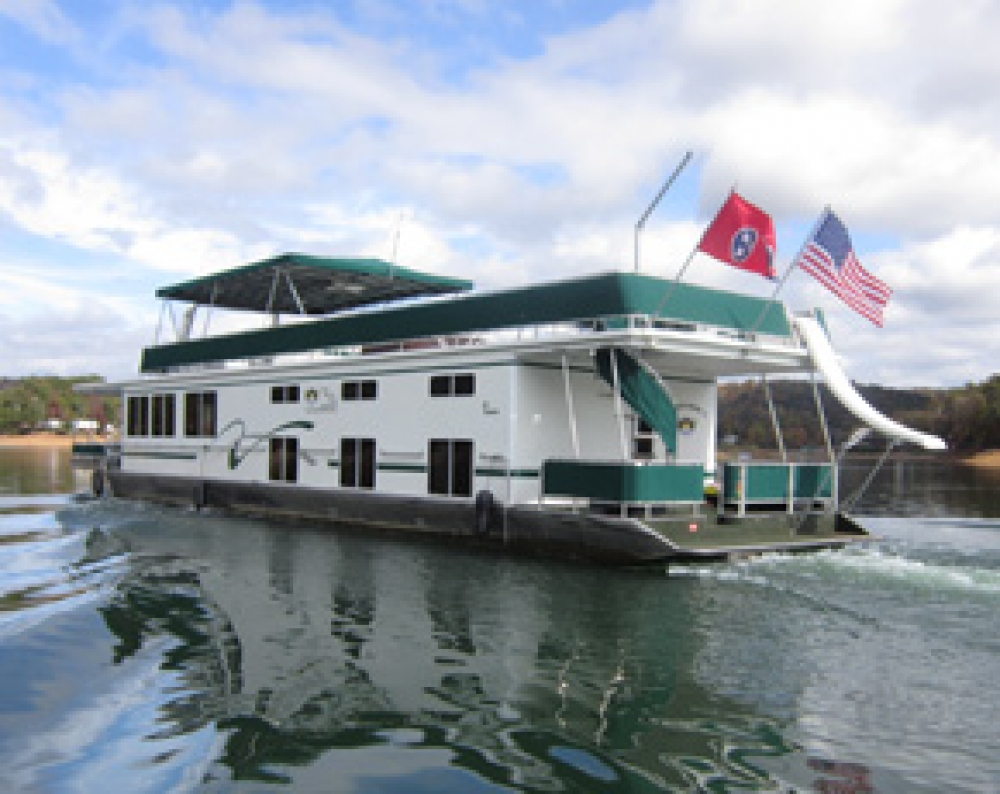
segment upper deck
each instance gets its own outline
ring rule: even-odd
[[[254,363],[301,363],[306,353],[321,358],[462,348],[472,345],[506,349],[520,356],[538,358],[562,356],[569,351],[612,345],[642,347],[654,357],[671,357],[674,369],[694,375],[714,376],[803,369],[806,352],[793,331],[783,303],[639,274],[614,272],[561,281],[489,292],[468,293],[331,315],[304,322],[155,345],[144,350],[140,369],[145,375],[208,369],[253,367]],[[194,292],[175,289],[158,292],[162,297],[193,301]],[[385,284],[370,278],[367,290],[385,292]],[[201,279],[194,282],[206,295],[211,288]],[[265,291],[258,285],[257,302]]]

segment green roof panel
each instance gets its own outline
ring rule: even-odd
[[[157,297],[231,309],[287,314],[323,315],[372,304],[422,296],[446,294],[467,291],[473,287],[472,282],[418,272],[376,259],[354,258],[326,258],[294,253],[287,253],[272,258],[162,288],[156,292]]]
[[[144,349],[141,371],[157,371],[175,366],[264,356],[351,345],[369,345],[425,337],[435,337],[551,323],[578,322],[629,315],[655,316],[677,322],[702,323],[743,331],[752,328],[768,304],[768,300],[682,283],[639,274],[609,273],[577,279],[493,292],[457,296],[446,300],[386,307],[368,312],[330,317],[309,322],[174,343]],[[756,329],[759,333],[788,337],[791,333],[784,308],[779,302],[766,314]]]

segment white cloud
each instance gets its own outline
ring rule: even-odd
[[[995,368],[995,349],[980,345],[962,359],[950,340],[972,341],[974,332],[992,333],[1000,228],[994,209],[1000,199],[1000,50],[993,46],[1000,23],[985,0],[943,8],[936,0],[850,0],[827,8],[786,0],[678,0],[620,12],[601,23],[545,39],[534,58],[494,56],[454,78],[439,65],[460,63],[463,52],[433,53],[419,38],[369,39],[323,11],[290,11],[242,1],[219,11],[170,6],[120,14],[117,33],[72,76],[42,75],[37,110],[0,100],[7,135],[0,137],[0,215],[25,232],[177,274],[213,270],[287,249],[389,256],[397,213],[409,212],[401,232],[400,263],[471,277],[493,286],[632,265],[632,225],[656,186],[649,183],[689,146],[698,150],[697,198],[685,186],[674,191],[670,214],[704,218],[733,183],[790,229],[804,226],[830,202],[861,240],[873,235],[882,249],[864,251],[864,260],[896,289],[878,352],[861,354],[874,337],[818,287],[792,280],[788,300],[827,307],[860,379],[942,382],[964,370],[985,376]],[[644,238],[644,270],[672,276],[697,237],[697,224],[654,219]],[[72,28],[53,4],[4,3],[0,10],[39,34]],[[708,261],[696,261],[692,280],[765,294],[769,289]],[[936,369],[917,357],[912,339],[935,327]],[[456,10],[447,25],[494,12],[478,5]],[[363,12],[374,20],[386,9],[375,2]],[[781,239],[785,256],[801,241]],[[137,59],[145,46],[155,57]]]
[[[136,262],[152,268],[180,272],[200,272],[206,268],[239,264],[253,247],[224,230],[187,228],[162,216],[146,197],[132,185],[105,169],[77,165],[65,154],[49,149],[8,146],[0,148],[0,171],[6,178],[0,181],[0,211],[21,228],[37,236],[57,239],[87,251],[126,255]]]
[[[5,16],[21,25],[37,37],[52,43],[65,43],[79,38],[77,30],[62,12],[57,4],[51,0],[0,0],[0,16]]]

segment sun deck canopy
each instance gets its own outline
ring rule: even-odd
[[[755,328],[756,333],[788,338],[792,333],[783,305],[758,298],[638,274],[609,273],[577,279],[493,292],[457,296],[446,300],[385,307],[371,312],[329,317],[309,322],[179,342],[144,349],[141,372],[157,372],[176,367],[355,345],[364,346],[557,323],[594,329],[624,327],[629,316],[643,316],[657,323],[710,326],[735,334]]]
[[[189,302],[193,304],[276,314],[324,315],[368,305],[422,296],[456,293],[470,290],[474,285],[468,281],[422,273],[397,266],[378,259],[350,258],[326,258],[293,253],[286,254],[159,289],[155,294],[160,298]]]

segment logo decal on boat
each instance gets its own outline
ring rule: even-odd
[[[326,413],[334,412],[336,409],[336,396],[333,389],[326,387],[310,387],[304,391],[305,404],[306,410],[311,413],[315,413],[319,412]]]
[[[293,429],[314,430],[314,422],[306,420],[297,420],[281,424],[266,432],[258,434],[248,432],[245,421],[241,419],[235,419],[227,424],[218,434],[220,438],[233,428],[239,428],[239,434],[228,451],[228,464],[230,471],[238,468],[248,455],[261,445],[273,438],[283,431]],[[299,456],[311,465],[315,465],[315,461],[301,450]],[[248,440],[253,442],[243,446]]]

